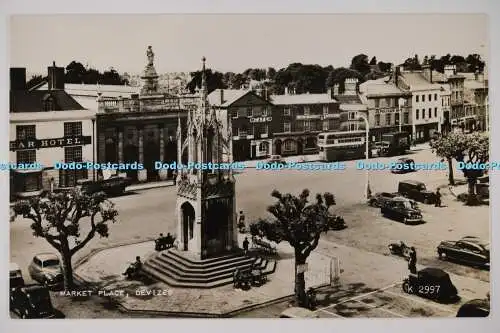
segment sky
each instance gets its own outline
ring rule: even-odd
[[[155,66],[158,72],[194,71],[200,68],[203,55],[207,58],[207,67],[223,72],[229,71],[241,72],[248,68],[286,67],[290,63],[318,64],[323,66],[348,67],[353,56],[363,53],[380,61],[398,63],[411,56],[458,54],[465,56],[471,53],[478,53],[486,57],[489,38],[487,16],[478,14],[379,14],[269,15],[202,14],[162,15],[120,15],[114,14],[80,15],[32,15],[12,16],[10,22],[10,67],[26,67],[28,72],[46,74],[46,68],[54,61],[60,66],[65,66],[74,60],[102,71],[112,66],[120,72],[140,73],[146,64],[146,48],[151,45],[155,54]]]

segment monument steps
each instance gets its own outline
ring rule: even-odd
[[[238,255],[226,256],[220,258],[219,260],[215,259],[209,259],[210,261],[206,263],[203,261],[194,262],[188,258],[185,258],[178,254],[174,251],[168,251],[160,254],[160,255],[156,257],[160,260],[171,262],[175,265],[176,264],[180,265],[189,271],[204,271],[204,272],[216,270],[223,266],[227,266],[235,264],[245,260],[253,262],[255,259],[250,257],[246,257],[242,255]]]
[[[222,264],[219,266],[215,266],[209,267],[205,269],[198,266],[195,269],[191,266],[187,266],[178,259],[165,256],[159,256],[151,260],[154,262],[168,269],[172,267],[178,271],[182,275],[194,275],[209,276],[217,274],[226,269],[233,270],[242,266],[252,265],[255,260],[251,258],[245,261],[241,260],[237,261],[232,261],[228,263]]]
[[[244,256],[240,253],[226,255],[216,258],[211,258],[203,260],[199,260],[185,256],[180,253],[176,250],[172,249],[155,255],[146,261],[143,266],[143,271],[148,275],[165,283],[174,287],[199,288],[211,288],[233,283],[233,276],[236,269],[243,270],[249,270],[258,258]]]

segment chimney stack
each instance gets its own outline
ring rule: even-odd
[[[357,93],[357,85],[358,79],[356,78],[348,78],[345,80],[344,87],[345,87],[344,91],[344,95],[356,95]]]
[[[224,104],[224,89],[220,89],[220,105]]]
[[[426,64],[427,65],[422,65],[423,75],[428,82],[429,80],[429,83],[433,83],[432,80],[432,70],[430,65]]]
[[[10,68],[10,89],[11,91],[18,90],[26,90],[27,86],[26,85],[26,68]]]
[[[393,72],[394,77],[393,80],[396,87],[398,87],[398,81],[401,71],[401,70],[400,66],[396,66],[394,70],[394,74]]]
[[[64,90],[65,82],[64,68],[62,67],[56,67],[55,61],[53,61],[52,67],[48,67],[48,86],[49,90],[53,90],[55,89],[60,90]]]

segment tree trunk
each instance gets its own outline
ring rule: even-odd
[[[455,184],[454,180],[453,167],[453,162],[451,158],[449,158],[447,159],[449,171],[448,175],[449,177],[449,185],[454,186]]]
[[[72,256],[70,250],[67,240],[61,242],[61,252],[62,266],[64,281],[64,289],[67,290],[72,290],[73,286],[74,286],[73,279],[73,273],[71,260]]]
[[[477,178],[475,177],[470,177],[467,179],[468,183],[468,188],[467,205],[474,206],[479,204],[479,201],[475,192],[475,186],[477,182]]]
[[[299,273],[298,269],[300,265],[306,265],[306,258],[302,254],[300,250],[295,250],[295,270],[296,274],[295,279],[295,291],[296,301],[299,307],[306,307],[307,303],[306,297],[305,282],[305,274],[303,271]]]

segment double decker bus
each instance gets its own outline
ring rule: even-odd
[[[318,134],[318,144],[320,160],[328,162],[332,162],[353,159],[360,159],[365,157],[365,153],[366,147],[365,143],[366,139],[366,134],[364,130],[359,131],[328,132]]]

